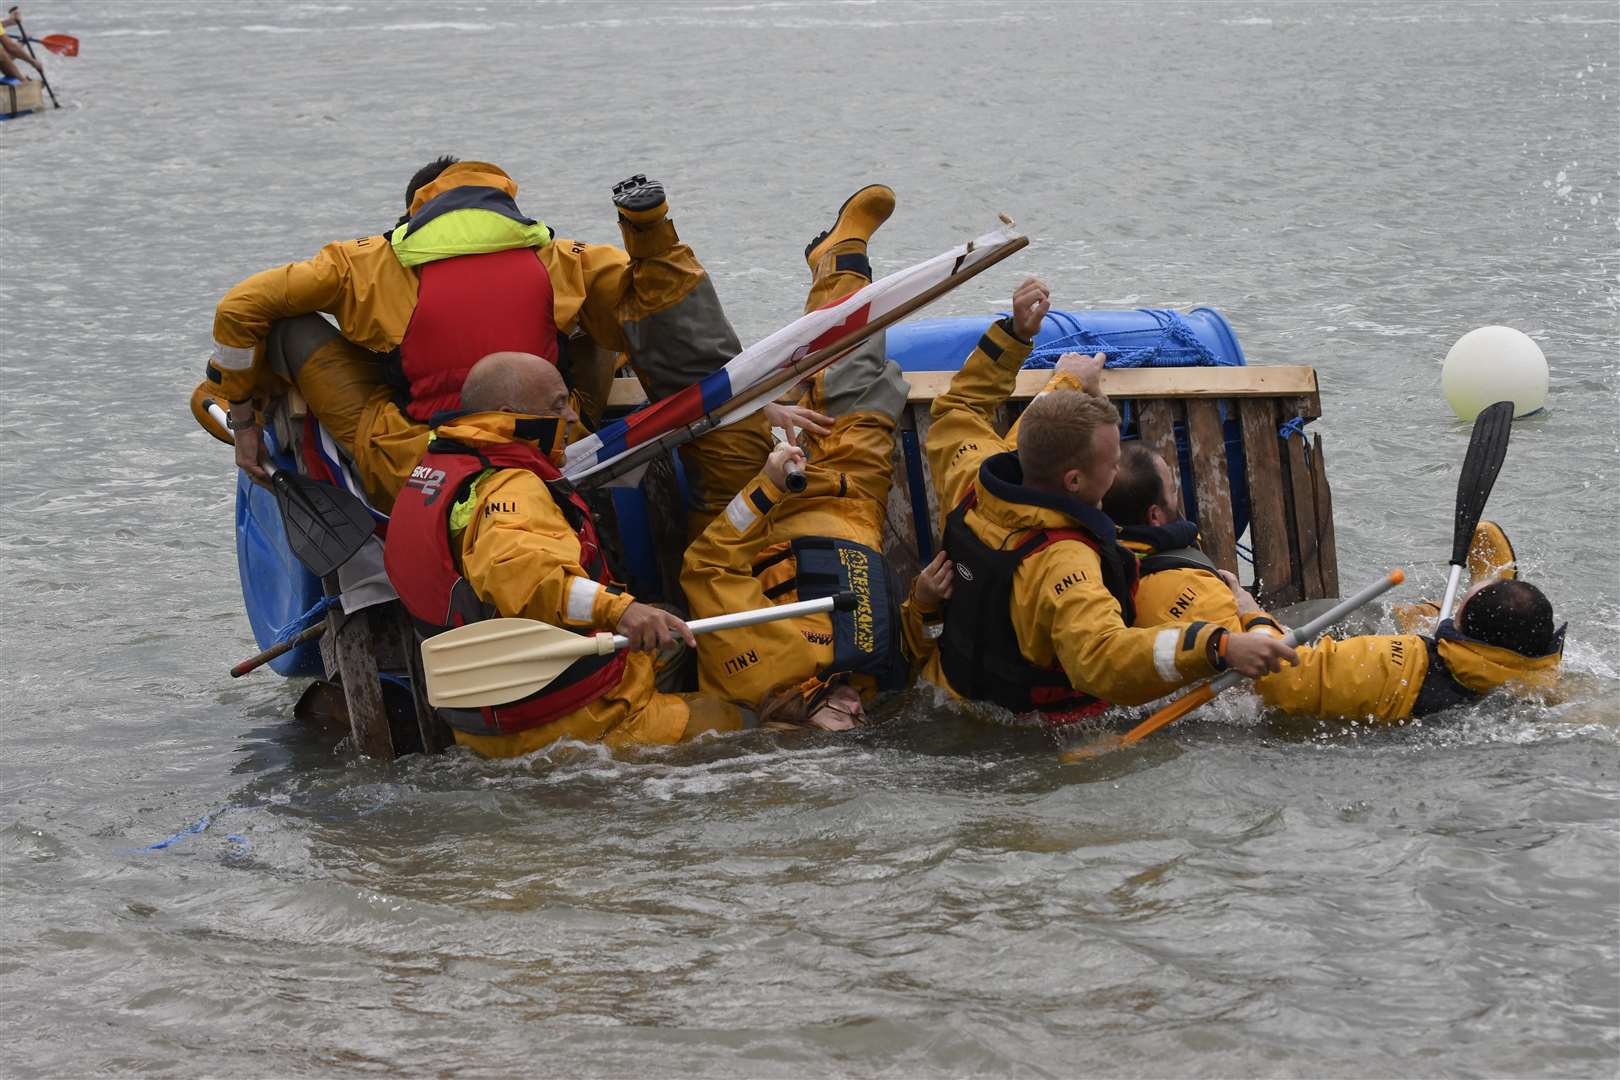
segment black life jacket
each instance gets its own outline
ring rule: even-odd
[[[449,516],[454,505],[465,497],[476,478],[488,469],[520,468],[533,472],[545,482],[579,540],[582,566],[597,583],[616,589],[587,506],[546,456],[524,441],[477,448],[436,437],[395,502],[384,556],[387,575],[414,621],[419,640],[498,614],[481,600],[459,571],[451,548]],[[580,658],[537,694],[510,703],[478,709],[438,709],[448,725],[474,735],[505,735],[525,730],[561,717],[604,695],[620,683],[626,661],[623,652]],[[516,421],[520,438],[525,422],[557,422],[549,418],[542,421]]]
[[[752,569],[755,577],[791,557],[795,565],[795,575],[765,589],[765,596],[773,602],[791,593],[803,602],[851,591],[858,599],[854,610],[830,612],[833,631],[834,660],[817,675],[824,680],[839,674],[866,674],[874,678],[880,691],[899,691],[909,684],[909,671],[899,630],[901,589],[882,553],[852,540],[814,536],[794,539],[787,547],[755,563]]]
[[[1118,531],[1122,539],[1148,545],[1151,553],[1137,557],[1141,576],[1175,569],[1193,569],[1214,572],[1216,568],[1212,560],[1197,546],[1198,528],[1195,522],[1180,520],[1164,525],[1121,526]]]
[[[939,640],[942,668],[952,688],[967,699],[989,701],[1019,714],[1040,712],[1048,725],[1068,723],[1105,710],[1109,703],[1074,689],[1061,665],[1037,666],[1021,653],[1011,613],[1014,575],[1023,561],[1052,544],[1065,541],[1082,542],[1098,553],[1104,586],[1117,601],[1125,626],[1135,621],[1134,596],[1138,580],[1137,557],[1116,542],[1114,523],[1098,510],[1071,499],[1056,497],[1023,486],[1021,470],[1014,453],[1003,453],[986,460],[980,469],[979,482],[1003,500],[1060,509],[1076,522],[1076,527],[1033,531],[1014,549],[991,549],[966,522],[967,511],[978,502],[975,489],[948,515],[943,544],[957,570],[952,595],[944,607],[944,631]]]
[[[1428,653],[1428,671],[1412,708],[1411,717],[1417,718],[1479,701],[1485,695],[1470,689],[1457,680],[1442,656],[1439,647],[1441,640],[1485,644],[1462,633],[1451,618],[1447,618],[1437,627],[1434,637],[1423,639]],[[1561,627],[1556,633],[1549,653],[1562,653],[1565,629]]]

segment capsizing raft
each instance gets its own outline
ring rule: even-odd
[[[1235,572],[1250,565],[1262,603],[1277,605],[1338,595],[1331,503],[1320,436],[1308,440],[1303,426],[1321,414],[1315,372],[1305,366],[1249,367],[1236,335],[1220,313],[1205,307],[1186,312],[1144,308],[1127,311],[1050,311],[1002,419],[1009,424],[1046,382],[1048,369],[1063,352],[1106,352],[1102,389],[1122,411],[1122,438],[1141,439],[1179,467],[1173,471],[1188,516],[1200,522],[1205,549],[1217,565]],[[269,647],[318,617],[327,620],[328,632],[281,655],[269,665],[281,675],[322,677],[342,684],[357,748],[379,758],[449,745],[451,738],[422,695],[420,665],[408,623],[395,602],[343,613],[334,574],[324,584],[292,557],[273,495],[238,474],[236,516],[238,564],[247,614],[260,647]],[[888,329],[887,352],[906,371],[911,392],[898,426],[884,553],[906,582],[936,551],[941,511],[923,451],[932,403],[997,314],[906,322]],[[676,584],[684,549],[685,485],[678,456],[667,453],[653,463],[637,487],[598,488],[588,493],[619,575],[639,598],[679,600]],[[278,467],[341,471],[341,456],[293,394],[271,408],[267,439]],[[646,403],[636,379],[623,378],[611,388],[609,416],[625,415]]]

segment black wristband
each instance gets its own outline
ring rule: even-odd
[[[1009,314],[998,321],[997,325],[1009,336],[1023,345],[1030,346],[1033,342],[1025,339],[1018,334],[1014,328],[1014,321],[1013,316]]]
[[[1227,670],[1228,662],[1221,652],[1220,645],[1229,635],[1229,631],[1224,627],[1219,627],[1211,635],[1206,647],[1206,655],[1212,666],[1217,672]]]

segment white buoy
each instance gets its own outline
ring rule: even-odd
[[[1463,421],[1471,421],[1486,407],[1498,401],[1513,400],[1515,417],[1522,417],[1541,408],[1547,396],[1549,381],[1548,365],[1542,350],[1529,336],[1514,328],[1494,325],[1476,329],[1462,336],[1446,355],[1441,372],[1443,393],[1457,416]]]

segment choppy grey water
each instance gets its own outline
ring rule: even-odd
[[[0,813],[0,1068],[8,1075],[918,1075],[1614,1075],[1620,1056],[1620,803],[1616,418],[1619,9],[1612,3],[1341,6],[726,2],[687,5],[51,4],[25,8],[31,31],[76,33],[84,53],[50,66],[63,109],[0,126],[0,513],[4,751]],[[225,668],[253,650],[235,583],[229,456],[185,415],[219,293],[246,274],[392,222],[408,172],[438,152],[496,159],[521,180],[523,206],[575,237],[615,240],[606,187],[634,170],[661,177],[746,340],[796,315],[806,277],[798,252],[854,185],[883,179],[901,202],[873,249],[881,267],[923,258],[1011,212],[1034,239],[1029,252],[949,299],[958,313],[998,306],[1023,273],[1044,274],[1063,307],[1212,304],[1230,316],[1253,361],[1317,365],[1346,584],[1404,563],[1424,589],[1441,585],[1457,468],[1468,438],[1438,394],[1438,361],[1464,330],[1503,321],[1535,336],[1553,365],[1550,408],[1519,425],[1490,509],[1570,623],[1571,696],[1563,705],[1489,705],[1413,731],[1280,739],[1242,705],[1088,766],[1060,766],[1049,747],[971,728],[918,701],[882,730],[854,740],[742,740],[615,758],[578,746],[507,764],[456,755],[384,766],[362,761],[290,720],[297,687],[266,674],[231,683]]]

